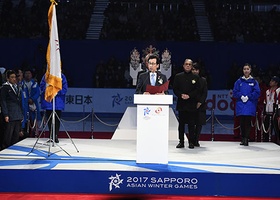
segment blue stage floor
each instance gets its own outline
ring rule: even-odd
[[[72,144],[70,138],[60,139],[59,146],[49,146],[45,138],[40,139],[31,153],[36,138],[28,138],[0,152],[0,174],[1,180],[6,180],[0,182],[0,192],[43,192],[76,193],[119,194],[135,193],[140,194],[166,194],[210,196],[233,196],[280,197],[280,191],[278,185],[280,178],[280,146],[273,143],[257,143],[251,142],[249,147],[240,146],[238,142],[221,142],[201,141],[201,147],[193,149],[175,149],[177,141],[169,141],[168,164],[136,164],[136,140],[128,140],[74,139]]]

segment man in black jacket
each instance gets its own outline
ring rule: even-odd
[[[179,133],[179,144],[175,148],[184,148],[184,142],[185,124],[188,124],[188,132],[189,148],[192,149],[194,148],[195,140],[195,120],[197,116],[197,99],[199,92],[200,86],[199,81],[199,77],[192,73],[192,67],[193,61],[190,59],[186,59],[183,66],[184,72],[176,74],[174,79],[173,88],[174,93],[177,97],[177,101],[176,110],[178,111],[179,123],[178,131]]]
[[[194,146],[196,147],[200,147],[199,140],[200,134],[202,129],[202,125],[205,125],[206,123],[206,101],[208,92],[208,88],[206,79],[203,77],[202,76],[202,70],[198,63],[193,63],[192,73],[197,75],[201,78],[199,78],[200,82],[200,90],[199,94],[197,98],[197,105],[198,113],[197,118],[195,124],[195,139]]]
[[[2,147],[4,139],[5,124],[3,115],[1,109],[2,111],[1,106],[1,102],[0,104],[0,149],[1,151],[3,147]],[[0,91],[1,91],[2,85],[1,83],[0,87]],[[1,99],[1,95],[0,97]]]
[[[3,149],[4,148],[6,148],[18,142],[19,140],[19,134],[21,130],[21,122],[23,118],[22,107],[21,96],[21,92],[17,85],[16,75],[15,71],[11,70],[8,70],[6,74],[7,78],[7,82],[3,84],[2,88],[1,89],[1,111],[5,121],[6,129],[4,135]]]

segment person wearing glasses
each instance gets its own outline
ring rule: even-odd
[[[145,90],[147,85],[158,86],[163,85],[167,80],[166,76],[159,71],[157,71],[159,67],[160,61],[158,56],[154,54],[151,54],[148,59],[148,71],[140,74],[137,81],[136,88],[136,94],[151,94]],[[162,91],[159,93],[157,94],[167,94],[168,91],[166,90],[167,91]]]
[[[189,125],[188,126],[188,133],[187,135],[190,149],[193,149],[195,144],[195,120],[197,117],[198,110],[197,107],[197,100],[200,90],[200,85],[199,76],[192,73],[193,63],[192,59],[185,59],[183,66],[184,71],[179,73],[175,75],[173,85],[173,91],[177,98],[177,102],[176,109],[178,112],[178,118],[179,125],[178,129],[179,137],[179,143],[175,148],[185,148],[184,142],[185,136],[185,124]]]
[[[142,73],[148,72],[147,71],[149,70],[148,63],[149,55],[150,57],[151,53],[149,53],[145,56],[144,63],[143,61],[141,68],[142,66],[142,70],[138,72],[137,77],[137,81],[139,77]]]

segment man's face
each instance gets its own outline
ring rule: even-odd
[[[10,74],[9,79],[8,77],[8,82],[12,84],[13,85],[17,83],[16,74]]]
[[[190,72],[192,69],[192,61],[190,60],[186,60],[184,63],[183,67],[186,72]]]
[[[149,59],[148,64],[149,71],[154,72],[156,71],[159,66],[159,63],[158,65],[156,61],[158,60],[155,58],[153,59]]]
[[[272,87],[279,85],[278,84],[276,81],[272,80],[271,80],[269,84],[271,88]]]
[[[17,74],[17,81],[19,82],[23,80],[23,73],[20,69]]]
[[[32,73],[30,71],[26,71],[24,74],[24,79],[28,81],[30,81],[32,78]]]

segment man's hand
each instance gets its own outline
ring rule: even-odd
[[[156,95],[165,95],[164,91],[160,92],[162,93],[156,93]]]
[[[185,94],[182,94],[181,97],[182,99],[186,100],[190,98],[189,95]]]
[[[30,105],[33,104],[33,100],[32,99],[28,99],[28,102]]]

